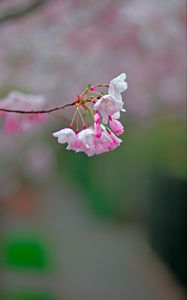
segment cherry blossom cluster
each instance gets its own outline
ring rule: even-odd
[[[109,84],[97,84],[93,85],[89,84],[81,94],[77,96],[76,101],[64,105],[48,109],[44,109],[45,99],[42,95],[29,95],[16,91],[12,92],[4,99],[0,101],[0,115],[4,120],[4,127],[6,132],[12,132],[19,131],[24,132],[34,127],[34,124],[45,119],[46,114],[60,110],[72,106],[76,108],[68,128],[64,128],[52,134],[57,138],[59,143],[63,144],[67,143],[67,149],[77,152],[83,152],[90,156],[104,153],[116,149],[122,141],[119,137],[124,132],[124,128],[118,119],[120,118],[120,112],[126,110],[123,108],[124,104],[121,94],[127,89],[126,74],[123,73],[111,80]],[[108,86],[108,92],[105,91]]]
[[[124,126],[117,120],[120,116],[120,112],[126,110],[122,107],[124,105],[121,94],[123,92],[127,89],[126,74],[122,72],[122,74],[111,80],[109,86],[108,92],[107,94],[96,92],[96,86],[89,85],[83,94],[79,96],[76,102],[76,110],[69,127],[53,133],[54,137],[58,138],[58,142],[61,144],[68,143],[67,149],[77,152],[83,152],[87,154],[87,156],[91,156],[104,153],[116,149],[122,141],[117,137],[124,133]],[[91,121],[91,125],[87,127],[87,121],[81,111],[85,110],[89,113]],[[78,127],[78,119],[79,117],[83,125],[80,131]],[[77,118],[77,127],[75,131],[73,129],[75,118]],[[96,94],[96,96],[88,96],[89,93]]]

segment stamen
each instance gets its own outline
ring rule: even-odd
[[[94,90],[91,92],[95,93],[100,96],[103,97],[103,94],[98,92],[99,91]]]
[[[77,124],[76,131],[79,132],[79,119],[77,114],[76,119]],[[78,108],[77,106],[77,110],[78,112]]]
[[[70,125],[72,127],[74,123],[75,118],[77,114],[77,107],[76,110],[74,114],[71,122]]]
[[[79,114],[83,125],[84,130],[86,128],[86,124],[80,111],[78,107],[77,109]],[[84,127],[85,127],[85,128],[84,129]]]

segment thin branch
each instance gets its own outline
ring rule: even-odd
[[[56,111],[62,110],[68,107],[69,107],[79,104],[81,105],[86,109],[90,108],[86,106],[85,107],[85,103],[90,102],[95,103],[95,101],[96,101],[102,97],[102,94],[98,93],[99,94],[96,98],[93,96],[91,96],[83,100],[87,93],[83,92],[80,97],[78,95],[76,101],[72,102],[73,103],[68,103],[64,105],[47,109],[37,110],[21,110],[15,109],[1,108],[0,106],[0,111],[9,113],[26,114],[45,114],[50,113]],[[108,87],[108,85],[106,84],[96,84],[95,87]]]
[[[62,106],[54,107],[49,109],[41,110],[31,110],[27,111],[21,110],[10,109],[0,108],[0,111],[12,113],[25,114],[44,114],[49,113],[60,110],[64,109],[68,107],[73,106],[77,103],[75,102],[71,102],[73,103],[69,103]]]
[[[109,84],[96,84],[93,86],[98,87],[109,87]]]
[[[9,8],[0,14],[0,23],[3,22],[7,21],[11,19],[14,19],[19,18],[26,15],[30,13],[39,7],[45,4],[51,0],[34,0],[30,2],[30,3],[22,5],[16,6]]]

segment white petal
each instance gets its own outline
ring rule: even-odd
[[[115,113],[112,115],[113,120],[114,119],[119,119],[120,117],[120,112],[119,111]]]
[[[109,94],[116,96],[121,93],[125,91],[126,90],[128,86],[126,80],[125,82],[126,76],[126,75],[127,74],[123,73],[121,74],[110,81],[109,88]]]
[[[74,139],[76,135],[74,131],[72,129],[68,128],[65,128],[61,130],[54,133],[53,132],[53,136],[58,138],[58,142],[62,144],[68,142],[73,139]]]
[[[98,100],[94,105],[93,107],[96,111],[101,104],[102,106],[103,99],[104,96]]]

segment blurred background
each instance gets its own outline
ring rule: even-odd
[[[185,116],[186,102],[186,0],[105,0],[101,1],[65,0],[0,0],[0,99],[14,89],[29,93],[46,95],[48,107],[69,102],[90,83],[108,82],[122,72],[126,73],[129,87],[125,95],[125,107],[127,111],[122,118],[126,129],[121,146],[113,152],[91,158],[65,150],[65,146],[59,144],[51,137],[53,132],[66,126],[72,113],[71,109],[50,115],[47,121],[27,134],[5,134],[2,121],[0,119],[0,194],[1,276],[0,299],[5,300],[170,300],[186,299],[187,277],[187,226]]]

